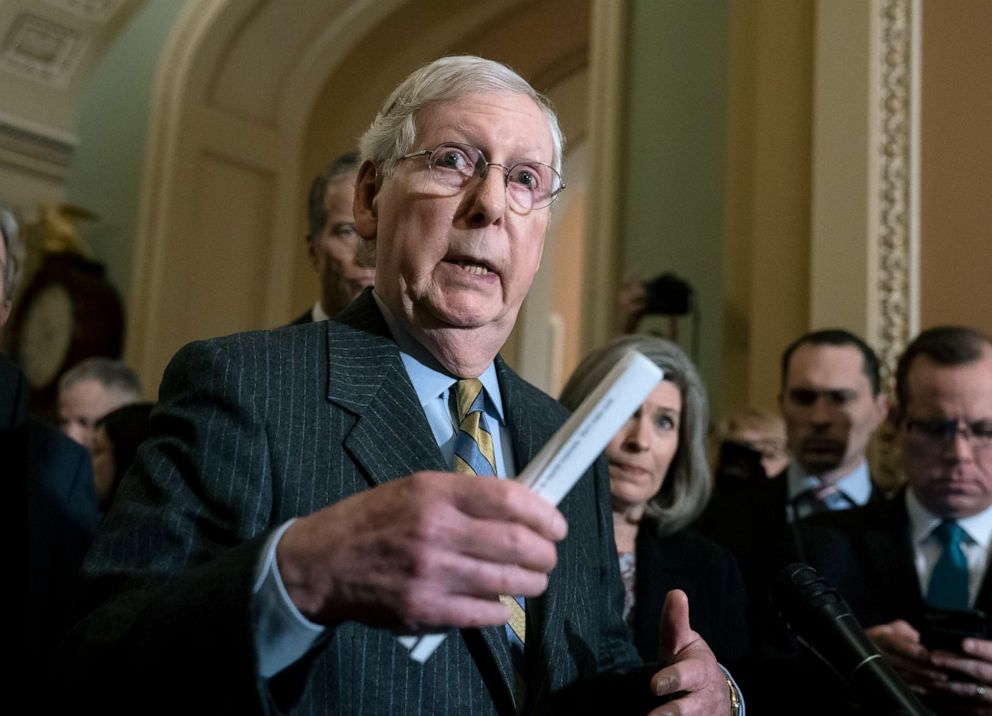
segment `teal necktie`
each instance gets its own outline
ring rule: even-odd
[[[948,609],[967,609],[969,605],[969,571],[966,557],[962,549],[962,544],[965,538],[965,533],[955,520],[944,520],[934,529],[933,534],[942,546],[942,550],[933,570],[928,587],[926,601],[931,606]]]
[[[457,382],[457,390],[459,429],[455,439],[454,470],[459,473],[488,477],[496,476],[494,446],[484,413],[484,393],[482,383],[477,379],[462,379]],[[524,662],[524,650],[526,631],[526,617],[524,597],[501,595],[500,600],[511,611],[506,626],[512,660],[517,671],[518,680],[522,678]]]

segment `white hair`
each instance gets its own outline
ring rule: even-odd
[[[460,55],[440,58],[416,70],[394,89],[359,142],[362,160],[369,160],[387,172],[393,168],[398,160],[412,148],[416,140],[415,113],[427,104],[451,101],[463,96],[480,92],[500,92],[526,95],[536,103],[546,117],[553,142],[552,165],[560,175],[564,145],[564,139],[556,114],[549,101],[513,70],[504,64],[474,56]]]

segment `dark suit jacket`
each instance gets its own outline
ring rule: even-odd
[[[896,497],[844,512],[817,515],[801,522],[799,528],[807,547],[806,560],[842,594],[863,626],[868,627],[902,618],[917,628],[921,627],[925,604],[915,566],[904,493],[900,492]],[[976,599],[975,607],[992,614],[992,579],[988,570]]]
[[[748,652],[748,641],[746,615],[746,598],[741,574],[734,558],[721,546],[688,528],[671,535],[659,536],[653,523],[646,522],[639,528],[636,544],[637,569],[634,620],[632,624],[635,644],[644,660],[657,659],[660,616],[665,597],[671,589],[681,589],[687,593],[690,607],[690,624],[708,644],[721,664],[732,669]]]
[[[159,406],[151,416],[153,438],[145,443],[103,526],[84,569],[93,611],[77,628],[66,646],[69,692],[94,701],[109,712],[132,710],[135,702],[162,711],[194,705],[196,710],[241,714],[295,705],[300,713],[504,713],[513,711],[512,671],[502,627],[453,632],[424,666],[412,661],[393,633],[350,622],[337,627],[308,657],[267,684],[257,683],[251,614],[253,578],[264,541],[276,525],[413,471],[447,469],[384,321],[368,291],[334,320],[265,332],[246,333],[186,346],[172,361],[163,380]],[[560,506],[571,525],[545,595],[528,601],[527,712],[547,712],[558,698],[617,694],[646,698],[647,677],[635,688],[610,692],[613,676],[602,678],[591,692],[581,688],[600,673],[617,673],[641,665],[620,617],[622,593],[615,557],[606,471],[601,462],[577,484]],[[497,371],[518,466],[526,465],[567,416],[563,408],[497,361]]]
[[[767,610],[767,590],[770,578],[790,558],[802,559],[808,544],[802,533],[786,521],[788,482],[784,473],[762,485],[745,484],[722,487],[716,490],[706,510],[694,526],[701,533],[729,549],[739,562],[744,577],[749,603],[752,644],[757,646],[768,640],[769,622],[778,622]],[[880,501],[884,496],[879,487],[873,485],[870,502]]]
[[[799,522],[798,528],[805,550],[804,559],[841,594],[862,626],[866,628],[902,618],[920,630],[925,607],[915,566],[903,491],[891,499],[875,501],[857,509],[819,514]],[[857,700],[840,682],[831,682],[834,676],[817,661],[804,653],[792,683],[798,695],[815,688],[822,695],[816,713],[860,713]],[[992,580],[987,570],[975,606],[988,612],[992,607]],[[946,713],[945,706],[936,701],[928,705],[937,713]]]
[[[7,631],[9,652],[23,658],[16,659],[13,681],[23,687],[25,680],[40,678],[50,652],[70,624],[79,569],[96,528],[97,508],[89,452],[52,427],[27,415],[27,382],[23,374],[6,356],[0,353],[0,449],[4,478],[4,528],[12,533],[4,542],[10,549],[7,567],[13,604]]]

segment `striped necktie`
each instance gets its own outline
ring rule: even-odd
[[[484,393],[482,383],[477,379],[462,379],[457,382],[457,393],[459,429],[455,439],[454,470],[459,473],[488,477],[496,476],[494,444],[484,413]],[[501,595],[500,600],[510,611],[510,617],[507,622],[506,629],[511,655],[519,679],[523,678],[524,650],[526,631],[526,618],[524,597]]]
[[[965,532],[955,520],[943,520],[932,533],[942,546],[942,550],[932,572],[928,588],[926,602],[932,606],[949,609],[967,609],[969,605],[969,573],[967,560],[962,548]]]

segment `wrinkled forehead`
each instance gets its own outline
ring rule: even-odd
[[[494,153],[501,150],[510,152],[515,158],[527,158],[553,164],[555,151],[550,120],[546,112],[533,98],[526,94],[507,91],[479,91],[425,104],[414,115],[417,144],[428,145],[444,141],[461,141],[477,146],[491,159]]]

